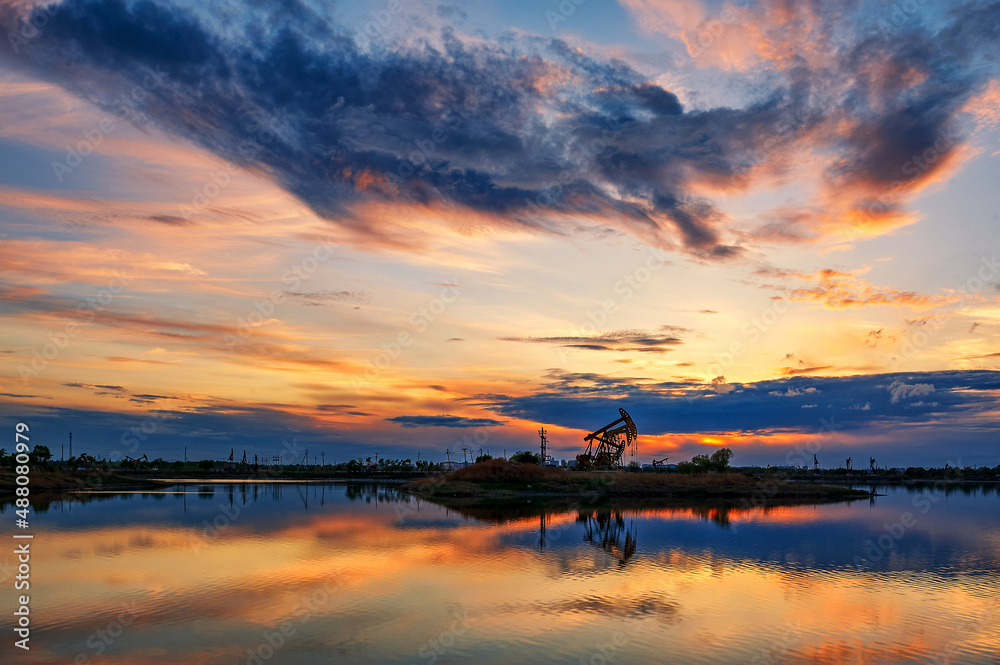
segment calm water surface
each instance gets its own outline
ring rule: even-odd
[[[402,497],[391,488],[340,484],[218,484],[178,486],[163,493],[97,494],[36,506],[32,568],[32,652],[15,654],[18,663],[404,663],[828,663],[1000,663],[1000,498],[995,487],[942,492],[931,489],[887,488],[874,502],[748,510],[677,506],[533,504],[456,511]],[[5,601],[3,655],[11,655],[11,603]],[[2,519],[14,520],[9,503]]]

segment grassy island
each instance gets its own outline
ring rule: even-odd
[[[561,468],[511,462],[501,459],[494,459],[466,467],[441,476],[416,480],[402,486],[403,491],[430,498],[490,498],[574,496],[593,497],[640,497],[678,499],[761,499],[790,502],[835,501],[870,497],[869,491],[809,483],[789,482],[771,482],[740,473],[677,474],[673,473],[578,472]]]

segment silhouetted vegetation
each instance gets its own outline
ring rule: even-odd
[[[509,461],[526,464],[533,464],[538,465],[541,463],[540,454],[529,451],[520,451],[512,454]]]
[[[511,461],[500,459],[492,459],[459,469],[448,474],[446,478],[450,480],[472,482],[511,483],[518,483],[545,480],[564,480],[569,476],[569,472],[564,469],[556,467],[544,467],[532,462],[517,462],[512,457]]]
[[[706,473],[710,472],[725,473],[729,468],[729,462],[734,454],[730,448],[722,448],[714,452],[711,456],[702,454],[694,456],[690,462],[681,462],[677,464],[677,472],[682,473]]]
[[[598,474],[578,469],[540,466],[540,455],[527,449],[513,454],[509,460],[496,459],[481,450],[475,464],[447,474],[447,464],[407,458],[362,457],[324,465],[303,456],[298,463],[285,464],[262,457],[259,464],[206,459],[198,461],[170,461],[161,457],[137,465],[127,460],[99,459],[85,452],[63,461],[53,460],[50,448],[36,444],[30,453],[34,487],[40,490],[66,490],[121,486],[143,487],[144,478],[173,476],[179,478],[245,477],[249,480],[273,478],[310,479],[340,478],[400,480],[427,479],[420,487],[431,488],[429,493],[451,492],[450,496],[479,496],[482,490],[522,492],[531,483],[530,493],[558,494],[587,492],[610,496],[664,496],[676,491],[681,496],[736,496],[746,491],[730,472],[734,471],[758,483],[816,487],[816,483],[857,485],[943,483],[951,487],[979,482],[995,483],[1000,481],[1000,467],[961,466],[857,469],[817,469],[787,466],[731,468],[733,450],[721,447],[710,455],[700,454],[671,468],[642,468],[634,462],[628,465],[629,474]],[[0,492],[12,487],[14,454],[0,448]],[[669,483],[626,480],[624,476],[676,478]],[[693,478],[693,486],[677,478],[686,476]],[[799,490],[786,490],[789,496],[796,496]],[[769,489],[765,498],[774,499]]]
[[[969,466],[959,467],[947,465],[942,468],[927,468],[923,467],[863,469],[815,469],[782,467],[748,467],[739,470],[744,473],[761,477],[780,475],[791,480],[813,480],[851,482],[852,483],[876,481],[880,483],[902,483],[917,482],[923,480],[953,482],[980,481],[1000,481],[1000,464],[994,467],[982,466]]]
[[[35,445],[29,456],[32,465],[46,467],[52,458],[51,450],[45,445]]]

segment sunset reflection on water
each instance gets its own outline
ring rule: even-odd
[[[355,485],[231,485],[179,486],[167,493],[95,494],[39,506],[32,570],[32,663],[503,663],[512,662],[603,663],[697,662],[776,663],[996,662],[1000,620],[996,594],[1000,573],[1000,501],[994,488],[940,494],[925,515],[913,507],[918,490],[887,489],[875,502],[737,510],[716,506],[529,504],[502,507],[450,509],[404,497],[390,488]],[[901,534],[892,527],[908,511],[916,522]]]

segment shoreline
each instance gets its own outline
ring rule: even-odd
[[[153,479],[128,476],[115,472],[98,471],[92,472],[72,472],[60,470],[34,470],[29,476],[28,486],[32,495],[53,492],[64,492],[106,490],[127,490],[161,488],[170,485]],[[0,495],[12,494],[17,486],[13,473],[0,473]]]
[[[578,496],[583,498],[624,496],[672,498],[748,498],[765,494],[769,498],[822,499],[838,494],[846,498],[864,498],[871,495],[870,491],[856,488],[862,486],[994,485],[1000,483],[999,479],[866,477],[790,477],[780,480],[768,475],[755,477],[742,472],[723,474],[730,482],[719,482],[720,476],[712,474],[566,472],[554,482],[547,480],[510,482],[466,481],[452,479],[454,472],[437,475],[406,473],[367,474],[355,476],[284,473],[280,474],[245,474],[189,473],[176,475],[155,473],[131,474],[116,471],[48,469],[33,471],[29,485],[33,493],[152,489],[160,489],[174,485],[245,483],[380,483],[399,486],[405,493],[425,497],[439,496],[493,498]],[[4,469],[0,474],[0,496],[12,493],[16,489],[15,475]],[[783,488],[775,494],[763,491],[764,487]]]
[[[160,488],[185,484],[296,482],[300,483],[345,482],[380,482],[388,484],[401,484],[428,477],[422,474],[388,474],[384,476],[331,476],[307,474],[256,474],[186,474],[174,476],[155,472],[151,473],[134,474],[97,469],[79,470],[53,469],[34,469],[29,476],[29,487],[33,493],[52,492],[65,492],[118,489],[127,490]],[[0,474],[0,496],[13,492],[17,486],[14,474],[4,469]]]
[[[605,475],[584,472],[560,476],[553,474],[531,479],[468,479],[456,474],[409,482],[401,487],[404,492],[426,499],[498,499],[571,497],[594,500],[620,498],[642,499],[717,500],[763,499],[768,502],[781,501],[806,502],[861,499],[873,496],[870,490],[795,481],[767,482],[736,473],[715,475],[647,474],[623,474]]]
[[[788,479],[797,482],[820,484],[855,485],[868,485],[872,486],[883,485],[931,485],[941,483],[951,485],[976,484],[1000,484],[1000,479],[933,478],[902,478],[896,477],[888,478],[870,477],[848,478],[793,478]]]

